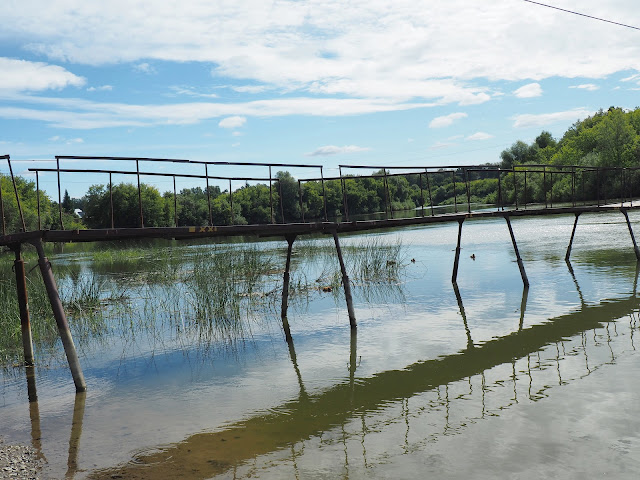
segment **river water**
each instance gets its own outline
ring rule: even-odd
[[[640,478],[640,357],[639,304],[636,293],[638,271],[629,233],[622,214],[581,215],[569,267],[564,259],[574,216],[511,219],[531,287],[524,290],[506,225],[501,219],[464,222],[457,292],[452,286],[451,277],[458,224],[443,224],[341,238],[343,246],[356,245],[366,237],[386,245],[401,244],[398,273],[387,281],[353,281],[357,333],[351,333],[343,293],[311,289],[292,297],[288,316],[293,342],[285,342],[278,308],[261,308],[244,315],[243,326],[232,335],[196,333],[180,315],[184,300],[177,299],[169,322],[162,314],[172,286],[149,290],[147,301],[136,303],[138,311],[118,312],[118,327],[76,342],[88,387],[86,395],[76,396],[60,345],[38,356],[34,380],[38,401],[29,403],[25,368],[2,369],[0,380],[0,432],[8,441],[32,444],[46,460],[43,478],[427,478]],[[294,277],[317,275],[318,265],[305,269],[305,250],[327,241],[311,239],[294,258]],[[273,252],[283,267],[286,242],[262,242],[260,248]],[[132,323],[144,318],[149,328],[123,328],[123,317]],[[79,254],[68,254],[50,257],[54,268]],[[630,215],[637,232],[640,215]],[[193,246],[177,247],[187,254]]]

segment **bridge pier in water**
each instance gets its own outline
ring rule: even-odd
[[[570,240],[565,257],[565,261],[569,263],[569,260],[575,235],[577,225],[580,214],[581,213],[575,213],[575,219]]]
[[[15,254],[14,269],[16,280],[16,284],[21,324],[21,332],[24,355],[24,362],[26,366],[31,367],[34,365],[34,359],[32,333],[30,323],[30,318],[28,304],[28,297],[24,261],[22,258],[20,244],[15,249]]]
[[[352,329],[356,328],[357,326],[355,315],[353,307],[353,301],[350,286],[350,282],[347,273],[337,233],[334,229],[333,236],[340,265],[342,276],[342,281],[345,294],[350,325]]]
[[[523,263],[521,256],[520,256],[516,240],[514,235],[509,216],[508,214],[503,214],[506,221],[512,242],[517,262],[520,272],[521,276],[524,286],[528,287],[529,283]]]
[[[57,286],[51,270],[51,265],[44,252],[42,241],[39,239],[33,242],[39,257],[38,262],[40,270],[58,329],[61,338],[77,392],[82,392],[86,391],[86,384],[76,351],[64,309],[58,293]]]
[[[623,208],[619,209],[623,214],[625,217],[626,221],[632,241],[633,242],[634,250],[636,257],[637,260],[640,261],[640,251],[637,244],[632,228],[631,224],[629,219],[627,210]]]

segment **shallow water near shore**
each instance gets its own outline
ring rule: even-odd
[[[504,220],[464,221],[457,289],[452,288],[451,275],[458,228],[457,222],[341,238],[347,264],[354,261],[362,238],[375,238],[379,246],[402,244],[390,276],[352,279],[358,333],[351,332],[341,287],[322,292],[324,263],[308,255],[311,248],[330,250],[325,239],[312,239],[294,244],[292,284],[300,286],[292,292],[288,318],[293,341],[287,345],[280,318],[279,299],[286,241],[259,242],[258,247],[277,267],[261,283],[247,287],[249,301],[235,317],[211,310],[192,317],[199,299],[169,278],[180,262],[152,278],[121,266],[102,269],[84,252],[51,255],[52,266],[77,262],[82,273],[103,276],[109,282],[135,282],[137,295],[126,308],[108,310],[101,332],[75,339],[89,390],[76,397],[61,345],[37,352],[35,371],[9,366],[0,372],[0,432],[8,442],[31,444],[46,461],[43,478],[409,478],[431,475],[437,478],[574,478],[607,474],[615,478],[636,478],[640,472],[640,397],[638,268],[627,226],[621,214],[581,215],[569,266],[564,260],[574,216],[511,219],[531,287],[524,290]],[[187,263],[212,246],[199,245],[171,245]],[[207,276],[217,272],[202,272],[189,266],[190,277],[208,289]],[[637,233],[640,215],[629,213]],[[28,384],[37,396],[37,402],[29,402]]]

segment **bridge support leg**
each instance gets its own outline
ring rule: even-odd
[[[640,251],[637,244],[628,215],[627,211],[625,209],[621,209],[621,211],[625,217],[626,221],[630,234],[634,247],[635,254],[638,261],[640,261]]]
[[[353,307],[353,301],[350,286],[349,280],[344,262],[337,232],[333,231],[333,236],[336,247],[338,257],[342,274],[342,280],[344,289],[348,312],[349,317],[350,325],[352,329],[357,327],[355,315]]]
[[[570,240],[565,257],[565,261],[569,263],[569,260],[572,248],[572,244],[573,242],[580,213],[575,213],[575,219]]]
[[[24,261],[22,260],[20,245],[15,249],[15,256],[14,267],[21,324],[21,331],[24,355],[24,362],[26,366],[34,366],[34,358],[32,336],[28,303],[28,299]]]
[[[461,242],[462,228],[464,219],[458,220],[459,224],[457,243],[455,254],[454,264],[452,276],[452,283],[455,284],[457,283],[457,277],[461,247]]]
[[[52,272],[50,263],[44,253],[42,242],[39,240],[33,243],[38,253],[39,259],[39,266],[48,296],[58,328],[59,334],[62,341],[77,392],[82,392],[86,391],[86,384],[69,327],[68,323]]]
[[[296,238],[296,235],[287,235],[286,238],[288,245],[286,263],[283,278],[282,306],[281,313],[281,317],[283,320],[283,325],[287,342],[290,338],[290,334],[287,321],[286,325],[284,321],[286,319],[288,308],[288,298],[290,278],[290,267],[292,250],[293,244]]]
[[[529,282],[526,273],[521,256],[520,256],[518,248],[514,234],[512,228],[508,214],[507,213],[504,217],[506,221],[516,256],[517,262],[520,272],[521,276],[524,286],[529,286]]]

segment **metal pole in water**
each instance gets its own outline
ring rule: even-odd
[[[338,257],[342,274],[343,287],[344,289],[348,312],[350,323],[352,329],[357,327],[355,315],[353,307],[353,301],[350,286],[349,280],[343,258],[338,236],[336,231],[333,231],[333,236],[336,247]]]
[[[76,388],[76,392],[82,392],[86,391],[86,384],[69,327],[62,303],[59,296],[55,280],[52,273],[51,265],[44,252],[42,243],[39,239],[33,242],[38,254],[39,258],[38,262],[43,279],[64,348]]]
[[[461,241],[462,229],[464,218],[458,220],[459,224],[458,234],[457,241],[457,246],[455,252],[455,257],[453,270],[452,277],[452,283],[457,284],[457,277],[461,247]]]
[[[579,216],[580,216],[580,213],[575,213],[575,219],[569,244],[567,250],[565,257],[565,261],[569,262],[569,260],[572,248],[572,244],[574,239],[575,234]]]
[[[639,262],[640,260],[640,251],[637,244],[628,215],[626,209],[620,209],[623,214],[625,217],[630,234],[633,244],[636,257]]]
[[[523,283],[525,286],[529,286],[529,282],[526,273],[523,263],[522,259],[521,259],[516,241],[512,228],[508,214],[505,214],[504,217],[506,221],[511,238],[516,256],[517,262],[519,268]]]
[[[285,238],[288,243],[287,255],[283,280],[282,305],[281,314],[281,318],[284,319],[287,317],[288,303],[288,297],[290,277],[290,264],[291,260],[292,248],[294,242],[296,238],[296,235],[287,235]],[[288,340],[290,333],[288,331],[288,323],[286,328],[285,326],[285,334]]]
[[[24,357],[24,362],[26,366],[34,366],[34,358],[32,336],[28,304],[28,299],[25,270],[24,261],[21,255],[20,245],[15,250],[15,256],[14,267],[21,324],[21,329]]]

